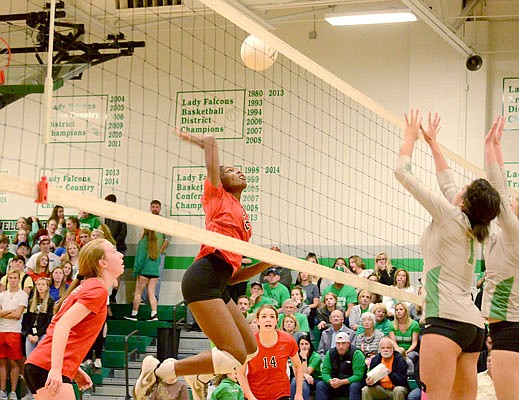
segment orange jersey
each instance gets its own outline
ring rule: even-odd
[[[35,365],[47,370],[51,370],[51,355],[53,335],[56,324],[71,307],[76,303],[80,303],[90,310],[89,314],[77,324],[71,328],[64,353],[62,374],[72,380],[76,374],[81,362],[95,341],[106,320],[108,292],[102,283],[97,278],[90,278],[85,280],[70,294],[62,305],[60,310],[53,319],[47,330],[45,338],[41,341],[28,358],[27,362]]]
[[[289,358],[295,356],[298,351],[298,346],[293,337],[289,334],[283,331],[277,330],[278,340],[274,346],[270,347],[264,347],[261,343],[259,337],[259,333],[255,333],[258,349],[258,353],[253,359],[248,362],[248,366],[247,377],[251,391],[258,400],[272,400],[279,399],[286,396],[290,397],[290,381],[287,375],[287,362]]]
[[[206,217],[205,221],[207,230],[248,242],[252,234],[251,224],[247,213],[239,201],[230,193],[225,190],[221,184],[216,188],[210,181],[206,179],[204,183],[204,193],[201,200]],[[224,250],[218,250],[223,257],[233,268],[233,274],[241,268],[242,255]],[[217,250],[213,247],[202,244],[200,251],[195,259],[195,261],[209,254],[213,253]]]

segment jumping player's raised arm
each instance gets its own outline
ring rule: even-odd
[[[395,172],[396,177],[402,185],[429,213],[434,219],[441,220],[446,214],[446,210],[452,207],[448,200],[443,196],[432,191],[421,182],[419,180],[412,171],[412,164],[411,159],[415,144],[418,139],[420,130],[422,127],[422,119],[418,111],[411,110],[409,115],[405,114],[406,124],[404,131],[404,140],[396,163]],[[448,166],[446,170],[437,164],[437,174],[448,173]]]
[[[218,187],[220,183],[220,169],[218,148],[216,140],[213,135],[207,135],[193,134],[179,130],[178,128],[174,128],[173,132],[182,140],[195,144],[204,150],[206,168],[207,170],[207,179],[211,182],[213,186]]]
[[[504,165],[501,147],[501,139],[504,126],[504,117],[497,117],[494,122],[485,139],[485,157],[487,178],[492,185],[499,193],[501,197],[501,206],[498,218],[500,226],[509,242],[514,242],[519,234],[519,221],[513,210],[512,203],[504,170]]]
[[[435,164],[437,178],[440,189],[447,200],[452,203],[459,191],[453,178],[446,160],[436,139],[440,129],[440,118],[436,112],[433,117],[430,111],[428,114],[428,122],[427,129],[424,129],[422,125],[420,128],[423,134],[424,139],[430,147]]]

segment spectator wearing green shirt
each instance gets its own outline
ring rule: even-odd
[[[309,400],[311,390],[315,390],[317,383],[322,381],[321,372],[321,365],[322,361],[320,356],[314,349],[309,333],[303,333],[297,341],[299,349],[298,354],[302,364],[304,380],[303,381],[303,400]],[[291,398],[294,398],[296,387],[296,380],[294,376],[291,382]]]
[[[94,229],[98,228],[101,223],[97,216],[93,214],[87,213],[89,212],[80,211],[79,214],[79,224],[80,222],[79,228],[82,229],[88,229],[91,231]]]
[[[384,336],[388,336],[391,329],[392,323],[387,317],[387,309],[385,305],[381,303],[377,303],[379,304],[375,304],[371,312],[375,315],[375,329],[383,333]],[[364,328],[362,325],[357,328],[357,334],[364,332]]]
[[[279,266],[275,266],[275,268],[279,271],[280,279],[280,283],[284,285],[289,291],[292,283],[292,277],[291,270],[287,268],[284,268]],[[260,275],[260,281],[263,282],[267,281],[266,276],[268,272],[268,270],[264,270]],[[274,251],[281,252],[281,250],[279,246],[273,246],[269,249]]]
[[[25,230],[27,234],[27,238],[25,240],[29,242],[31,246],[34,244],[34,239],[37,233],[40,228],[39,219],[35,216],[27,218],[23,217],[19,217],[16,224],[18,230]]]
[[[336,282],[331,285],[323,289],[321,296],[321,301],[325,302],[325,297],[327,293],[334,292],[337,296],[337,306],[346,310],[345,313],[345,317],[348,317],[351,311],[357,300],[357,295],[356,291],[353,287]]]
[[[157,238],[157,242],[159,249],[159,278],[155,290],[155,296],[157,300],[159,299],[161,283],[164,279],[164,272],[166,257],[166,251],[169,245],[171,240],[171,236],[165,234],[160,232],[155,232]],[[161,203],[159,200],[155,199],[150,202],[150,212],[154,215],[160,216],[161,210]],[[142,299],[144,303],[148,300],[148,295],[146,287],[142,294]]]
[[[299,332],[310,332],[310,330],[307,317],[305,315],[296,312],[296,305],[295,301],[291,299],[288,299],[283,302],[282,313],[279,314],[278,329],[281,329],[285,315],[293,315],[298,322],[299,326]]]
[[[57,233],[58,226],[58,222],[54,219],[49,219],[47,222],[47,233],[51,241],[51,251],[55,251],[63,240],[63,237]]]
[[[288,290],[285,286],[280,283],[280,272],[278,268],[272,267],[267,269],[266,274],[267,283],[263,284],[264,296],[272,300],[275,307],[280,311],[284,301],[290,298],[290,294]]]
[[[333,269],[350,274],[352,273],[348,266],[347,265],[346,261],[343,257],[340,257],[336,258],[332,267]],[[322,290],[327,287],[331,285],[335,281],[326,278],[322,278],[319,286],[320,290]]]
[[[9,243],[9,238],[5,235],[1,235],[0,238],[0,273],[2,276],[6,274],[8,264],[10,259],[14,257],[14,254],[10,253],[8,249]]]
[[[211,393],[210,400],[244,400],[244,394],[243,390],[237,382],[237,372],[232,372],[225,375],[218,375],[216,379],[220,378],[221,380],[218,384],[216,389]]]
[[[267,304],[273,304],[272,300],[263,296],[264,292],[262,284],[258,281],[254,281],[256,282],[251,283],[251,287],[250,306],[249,313],[255,313],[262,305]]]
[[[414,364],[418,356],[417,348],[418,348],[420,328],[418,322],[410,318],[408,309],[406,303],[400,302],[395,305],[395,317],[389,333],[389,337],[393,343],[395,350],[402,354],[405,358],[409,367],[408,371],[412,373],[414,369]]]
[[[350,336],[344,332],[339,332],[336,338],[336,347],[328,351],[323,360],[321,369],[322,373],[322,381],[317,383],[316,388],[315,400],[325,400],[348,396],[349,400],[361,400],[361,392],[363,385],[363,378],[366,366],[365,363],[365,358],[362,352],[358,350],[351,349]]]

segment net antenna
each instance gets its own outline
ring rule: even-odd
[[[8,43],[4,38],[0,37],[0,85],[4,84],[5,82],[5,71],[9,66],[11,62],[12,54],[11,55],[11,50]]]

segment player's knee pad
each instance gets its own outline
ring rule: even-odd
[[[242,365],[233,355],[226,351],[221,350],[217,348],[212,348],[212,358],[213,366],[215,374],[225,374],[230,373],[241,367]]]
[[[258,354],[259,350],[257,348],[256,351],[252,353],[248,354],[247,354],[246,358],[245,363],[246,364],[251,360]]]

